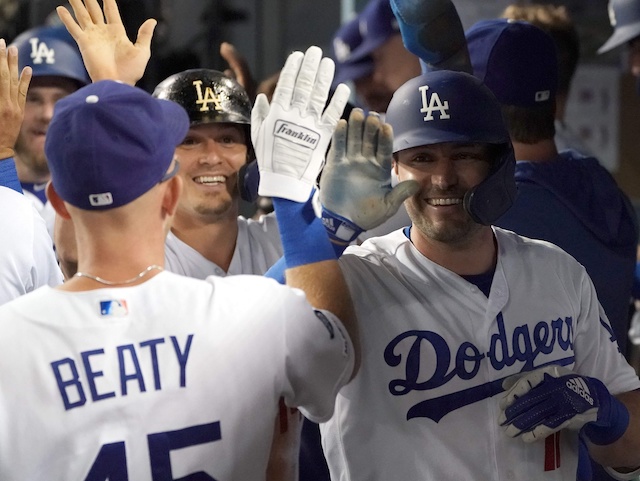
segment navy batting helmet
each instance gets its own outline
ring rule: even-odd
[[[26,66],[32,67],[34,77],[51,76],[67,78],[76,82],[80,87],[90,83],[80,52],[75,41],[64,26],[42,26],[25,31],[15,38],[12,44],[18,48],[18,61],[20,70]]]
[[[512,205],[516,191],[514,176],[515,160],[508,131],[503,120],[500,104],[490,90],[476,77],[463,72],[440,70],[426,73],[407,82],[396,91],[389,105],[385,120],[393,127],[394,135],[393,153],[414,147],[447,142],[465,142],[484,143],[496,145],[498,152],[487,178],[465,194],[464,207],[473,219],[480,224],[489,225],[499,218]]]
[[[218,71],[209,69],[191,69],[173,75],[161,82],[154,90],[153,96],[158,98],[171,100],[179,104],[187,111],[192,125],[212,123],[233,123],[249,125],[251,120],[251,102],[244,88],[237,82]]]
[[[640,0],[610,0],[608,7],[610,23],[614,30],[613,34],[610,37],[598,50],[599,54],[607,52],[631,40],[640,35]]]

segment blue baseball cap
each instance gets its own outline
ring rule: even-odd
[[[501,104],[528,107],[547,104],[554,101],[558,84],[557,50],[553,39],[541,29],[527,22],[504,19],[496,19],[477,22],[465,34],[474,75],[484,82],[492,91]]]
[[[373,70],[373,59],[367,55],[357,60],[352,60],[352,52],[358,48],[362,43],[363,39],[360,33],[359,24],[359,19],[356,17],[342,26],[336,33],[333,40],[333,53],[336,69],[333,83],[336,85],[343,82],[356,80],[370,74]]]
[[[357,17],[359,32],[362,38],[360,45],[351,52],[351,61],[356,61],[368,56],[391,37],[394,35],[400,35],[400,30],[398,22],[392,11],[389,0],[371,0]]]
[[[53,186],[61,198],[75,207],[87,210],[106,210],[124,205],[138,198],[162,180],[172,161],[176,147],[184,138],[189,128],[189,119],[185,110],[175,102],[154,98],[142,89],[111,80],[104,80],[86,86],[63,98],[56,103],[45,141],[45,153],[47,157]]]
[[[640,1],[636,0],[610,0],[608,6],[608,11],[610,23],[614,30],[612,34],[608,39],[598,50],[599,54],[605,53],[632,40],[640,35]]]
[[[42,26],[25,31],[15,38],[12,43],[18,50],[18,61],[20,70],[26,66],[31,66],[33,71],[33,77],[51,76],[67,78],[73,80],[80,87],[90,83],[89,77],[84,65],[81,54],[75,41],[67,30],[65,26]]]

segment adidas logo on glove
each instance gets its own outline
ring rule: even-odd
[[[591,397],[590,392],[587,386],[583,380],[579,378],[572,378],[566,381],[566,385],[568,388],[575,392],[591,405],[593,406],[594,402],[593,398]]]

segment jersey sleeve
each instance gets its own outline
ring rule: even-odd
[[[292,407],[297,407],[308,418],[317,423],[326,421],[332,417],[336,396],[341,387],[349,381],[354,365],[354,353],[352,343],[344,327],[338,318],[328,311],[316,310],[309,305],[301,291],[294,290],[295,300],[287,311],[285,334],[285,367],[287,384],[284,395],[286,404]]]
[[[599,301],[593,284],[585,270],[576,284],[580,296],[579,315],[575,324],[574,350],[576,354],[575,371],[601,380],[613,395],[640,388],[640,381],[634,369],[629,364],[619,350],[611,325]]]

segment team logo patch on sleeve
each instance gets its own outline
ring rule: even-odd
[[[128,315],[128,308],[126,300],[107,300],[105,301],[100,301],[100,312],[102,316],[110,316],[123,317]]]

